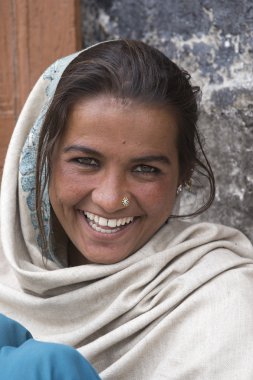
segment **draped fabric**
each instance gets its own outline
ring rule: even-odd
[[[67,268],[67,237],[63,235],[56,252],[50,252],[46,261],[42,259],[39,233],[35,212],[35,163],[39,132],[47,109],[61,75],[65,68],[76,54],[56,62],[41,76],[31,93],[18,120],[7,154],[2,181],[0,212],[0,312],[20,322],[37,338],[44,341],[67,344],[77,348],[91,363],[99,373],[102,379],[138,380],[157,379],[181,380],[186,379],[253,380],[253,247],[245,236],[235,229],[209,223],[192,223],[173,219],[158,231],[146,245],[129,257],[119,263],[107,265],[89,264]],[[50,235],[50,208],[46,189],[44,203],[46,208],[45,225],[46,232]]]

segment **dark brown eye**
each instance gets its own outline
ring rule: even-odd
[[[97,160],[93,158],[87,157],[78,157],[80,158],[75,158],[74,161],[81,165],[93,167],[98,167],[99,165]]]
[[[157,174],[161,171],[160,170],[154,167],[147,165],[139,165],[134,169],[134,173],[135,172],[142,174]]]

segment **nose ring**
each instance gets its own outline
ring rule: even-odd
[[[124,207],[128,207],[130,203],[129,199],[125,196],[125,198],[124,196],[121,202]]]

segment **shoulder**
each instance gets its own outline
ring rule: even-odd
[[[190,224],[181,232],[185,239],[180,243],[187,247],[181,257],[184,261],[189,263],[187,273],[193,282],[195,280],[201,284],[207,293],[206,297],[207,303],[211,300],[215,303],[221,304],[220,313],[223,307],[227,307],[231,306],[233,313],[237,313],[235,306],[239,304],[246,309],[250,310],[253,293],[253,246],[246,236],[236,229],[221,225],[209,223],[201,223],[197,224]]]
[[[195,224],[178,222],[171,226],[166,226],[161,232],[158,242],[160,246],[156,258],[160,255],[169,259],[164,270],[169,274],[174,272],[173,281],[177,294],[182,293],[185,307],[191,300],[196,299],[196,303],[192,313],[197,312],[201,315],[207,313],[203,318],[203,320],[209,317],[225,322],[229,317],[230,322],[235,325],[241,324],[244,329],[247,318],[251,320],[253,329],[253,314],[252,310],[253,288],[253,247],[249,240],[239,231],[230,227],[209,223],[201,223]],[[166,240],[169,235],[170,239]]]
[[[191,237],[185,240],[187,245],[191,241],[192,248],[186,251],[178,257],[178,268],[185,268],[178,278],[178,292],[185,294],[181,298],[181,302],[175,310],[176,315],[174,329],[176,336],[176,341],[183,342],[185,350],[190,359],[187,368],[187,373],[180,374],[179,378],[233,380],[241,379],[246,380],[253,379],[253,367],[252,363],[253,347],[253,311],[252,307],[253,293],[253,252],[251,244],[246,237],[237,231],[226,227],[209,224],[189,227],[191,232],[185,230],[184,233]],[[180,343],[174,350],[175,355],[181,355]],[[171,265],[176,265],[176,261]]]
[[[160,249],[170,249],[173,247],[183,248],[181,249],[185,251],[193,249],[201,249],[206,252],[211,252],[220,249],[226,249],[242,258],[248,258],[249,260],[253,260],[253,248],[252,244],[246,236],[237,229],[223,225],[205,222],[195,223],[178,220],[173,220],[167,224],[152,238],[152,246],[159,246]]]

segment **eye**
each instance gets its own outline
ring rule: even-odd
[[[99,165],[98,161],[96,159],[88,157],[79,157],[72,160],[79,164],[84,166],[93,167],[97,168]]]
[[[138,173],[146,175],[151,174],[159,174],[160,172],[160,170],[159,169],[152,166],[146,165],[138,165],[138,167],[137,165],[133,171]]]

